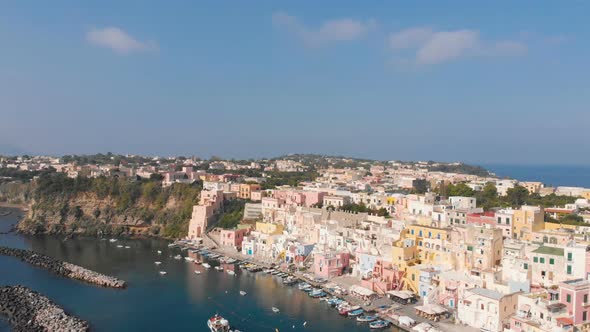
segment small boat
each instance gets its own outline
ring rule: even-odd
[[[242,290],[239,292],[241,296],[245,296],[247,293],[244,291]]]
[[[207,326],[208,326],[211,332],[229,332],[230,330],[229,321],[222,317],[218,315],[216,315],[212,317],[207,321]]]
[[[382,320],[379,320],[369,323],[369,327],[372,329],[381,329],[386,328],[391,324],[387,321]]]
[[[377,320],[377,316],[363,315],[365,316],[360,316],[355,319],[359,322],[372,322],[376,320]]]
[[[159,265],[162,263],[159,261],[155,261],[154,264]]]
[[[363,309],[356,309],[358,310],[349,311],[348,313],[348,317],[356,317],[361,315],[365,312],[364,311]]]
[[[123,245],[117,245],[117,248],[123,248]]]
[[[179,260],[183,259],[182,258],[182,256],[181,255],[178,255],[174,256],[174,259]]]
[[[158,254],[162,254],[162,251],[160,250],[157,251]]]
[[[272,311],[275,313],[279,313],[280,311],[278,308],[274,307],[272,307]]]
[[[194,274],[200,275],[201,273],[201,272],[197,270],[193,271],[196,273]]]
[[[129,249],[131,247],[129,246],[125,246],[126,249]]]
[[[195,264],[199,265],[203,263],[202,261],[195,259],[194,262]]]
[[[186,256],[185,258],[184,256],[185,261],[190,262],[194,261],[194,259],[190,257]]]
[[[235,276],[235,272],[232,270],[226,270],[227,274],[234,276]]]
[[[168,273],[165,271],[160,271],[158,272],[162,275],[166,275]]]
[[[109,240],[111,243],[118,242],[116,241],[118,240],[113,238]]]
[[[218,271],[222,272],[223,271],[223,267],[219,266],[215,266],[215,269]]]
[[[211,266],[207,263],[203,263],[202,266],[207,269],[209,269]]]

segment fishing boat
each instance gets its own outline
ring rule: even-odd
[[[202,263],[202,266],[207,269],[211,268],[210,264],[206,263]]]
[[[235,272],[232,270],[226,270],[227,274],[234,276],[235,276]]]
[[[351,306],[347,304],[346,305],[340,306],[339,309],[339,314],[342,315],[346,316],[351,311],[357,310],[361,308],[358,306]]]
[[[298,288],[299,290],[303,290],[307,288],[311,287],[310,284],[309,284],[305,282],[302,282],[298,284]]]
[[[182,256],[181,255],[178,255],[174,256],[174,259],[179,260],[183,259],[182,258]]]
[[[116,241],[118,240],[113,238],[109,240],[111,243],[118,242]]]
[[[190,262],[194,261],[194,259],[190,257],[186,256],[185,258],[184,256],[185,261]]]
[[[224,270],[223,267],[219,266],[215,266],[215,269],[218,271],[222,272]]]
[[[195,259],[194,262],[195,264],[199,265],[203,263],[202,261]]]
[[[275,313],[279,313],[280,311],[278,308],[274,307],[272,307],[272,311]]]
[[[209,328],[211,332],[229,332],[230,330],[229,321],[222,317],[216,314],[216,315],[212,317],[207,321],[207,325]]]
[[[241,296],[245,296],[247,293],[244,291],[242,290],[239,292]]]
[[[379,320],[369,323],[369,327],[372,329],[381,329],[386,328],[391,324],[387,321],[382,320]]]
[[[201,273],[201,271],[195,270],[194,273],[198,275],[202,274]]]
[[[166,275],[168,273],[165,271],[160,271],[158,272],[162,275]]]
[[[361,315],[365,312],[364,311],[363,309],[357,309],[355,310],[349,311],[348,313],[348,317],[356,317]]]
[[[372,322],[376,320],[377,320],[377,316],[365,315],[364,316],[360,316],[355,319],[359,322]]]
[[[156,261],[155,263],[154,261],[154,264],[159,265],[162,263],[160,261]]]

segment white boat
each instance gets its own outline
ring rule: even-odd
[[[162,263],[160,261],[156,261],[154,262],[156,265],[160,265]]]
[[[157,253],[160,254],[163,252],[160,250],[158,250]]]
[[[125,246],[126,249],[129,249],[131,247],[129,246]]]
[[[117,245],[117,248],[123,248],[123,245]]]
[[[182,256],[181,255],[178,255],[174,256],[174,259],[179,260],[183,259],[182,258]]]
[[[274,307],[272,307],[272,311],[275,313],[279,313],[280,311],[278,308]]]
[[[109,241],[112,243],[117,242],[117,239],[110,239]]]
[[[215,269],[218,271],[222,272],[224,270],[223,267],[219,266],[215,266]]]
[[[227,274],[234,276],[235,274],[236,273],[232,270],[226,270]]]
[[[206,263],[203,263],[202,266],[207,269],[209,269],[211,267],[210,264]]]
[[[190,262],[194,261],[194,259],[190,257],[187,256],[183,258],[188,262]]]
[[[195,270],[195,272],[194,270],[195,274],[200,275],[201,273],[201,271]]]
[[[162,275],[166,275],[168,273],[165,271],[160,271],[158,272]]]
[[[208,326],[211,332],[230,332],[229,321],[218,315],[216,315],[212,317],[207,321],[207,326]]]
[[[239,292],[241,296],[245,296],[247,293],[244,291],[242,290]]]

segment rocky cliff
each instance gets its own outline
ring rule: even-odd
[[[25,219],[18,224],[18,230],[24,233],[35,234],[43,233],[56,234],[79,234],[99,236],[120,235],[134,235],[138,234],[171,237],[180,237],[186,235],[192,207],[197,201],[201,189],[199,185],[177,184],[167,188],[162,188],[160,182],[156,181],[100,178],[96,179],[69,179],[59,175],[54,175],[35,181],[32,198],[29,202],[30,208]]]

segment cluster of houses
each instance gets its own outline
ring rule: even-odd
[[[200,204],[195,206],[189,229],[189,239],[200,240],[212,226],[216,211],[226,200],[240,198],[247,199],[242,223],[235,229],[216,229],[210,233],[220,246],[234,250],[245,256],[310,273],[316,277],[338,283],[340,279],[356,280],[354,288],[363,295],[386,296],[412,304],[421,315],[436,320],[439,315],[452,315],[456,324],[474,327],[483,331],[569,331],[590,327],[590,226],[545,222],[546,215],[557,217],[590,208],[587,189],[569,193],[580,198],[566,207],[548,208],[537,206],[521,206],[485,211],[478,207],[476,197],[441,197],[432,193],[420,194],[394,193],[378,188],[412,186],[410,178],[423,171],[412,169],[400,169],[401,174],[389,175],[392,181],[374,180],[380,170],[371,170],[330,169],[323,172],[319,178],[295,188],[287,187],[265,190],[249,187],[249,199],[237,184],[210,183],[206,181]],[[471,184],[483,181],[500,182],[507,186],[506,180],[477,178],[469,175],[431,174],[427,172],[420,176],[419,180],[462,182]],[[389,213],[379,216],[373,213],[346,211],[348,204],[362,204],[372,211],[384,209]],[[515,185],[533,185],[514,181]]]

